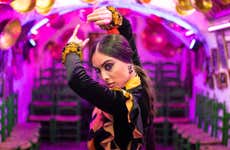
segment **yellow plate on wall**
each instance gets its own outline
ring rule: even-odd
[[[36,7],[43,8],[47,8],[52,7],[55,2],[55,0],[36,0]]]
[[[24,13],[30,11],[35,7],[36,1],[37,0],[14,0],[14,1],[10,3],[10,6],[15,10],[19,12],[23,12]]]
[[[7,22],[7,23],[3,29],[3,30],[0,35],[0,49],[5,50],[9,49],[11,47],[15,44],[19,37],[21,33],[22,28],[21,25],[20,21],[18,19],[14,19]]]
[[[55,0],[37,0],[36,3],[36,4],[35,8],[38,13],[42,14],[46,14],[51,10],[53,5],[55,2]]]

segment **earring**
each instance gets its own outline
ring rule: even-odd
[[[133,70],[132,65],[129,65],[128,68],[129,75],[130,74],[134,71]]]

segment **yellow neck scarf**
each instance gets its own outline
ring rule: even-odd
[[[126,82],[125,89],[128,90],[134,88],[140,85],[141,83],[140,77],[137,75],[128,80],[127,84]]]

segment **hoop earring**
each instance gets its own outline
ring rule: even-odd
[[[133,70],[132,65],[129,65],[128,68],[129,75],[130,74],[134,71]]]

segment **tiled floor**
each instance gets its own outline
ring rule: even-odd
[[[49,143],[42,143],[40,147],[40,150],[87,150],[86,142],[74,143],[76,142],[63,142],[61,143],[53,143],[55,144]],[[165,147],[167,146],[158,145],[157,146],[156,150],[173,150],[173,148],[169,146]]]

